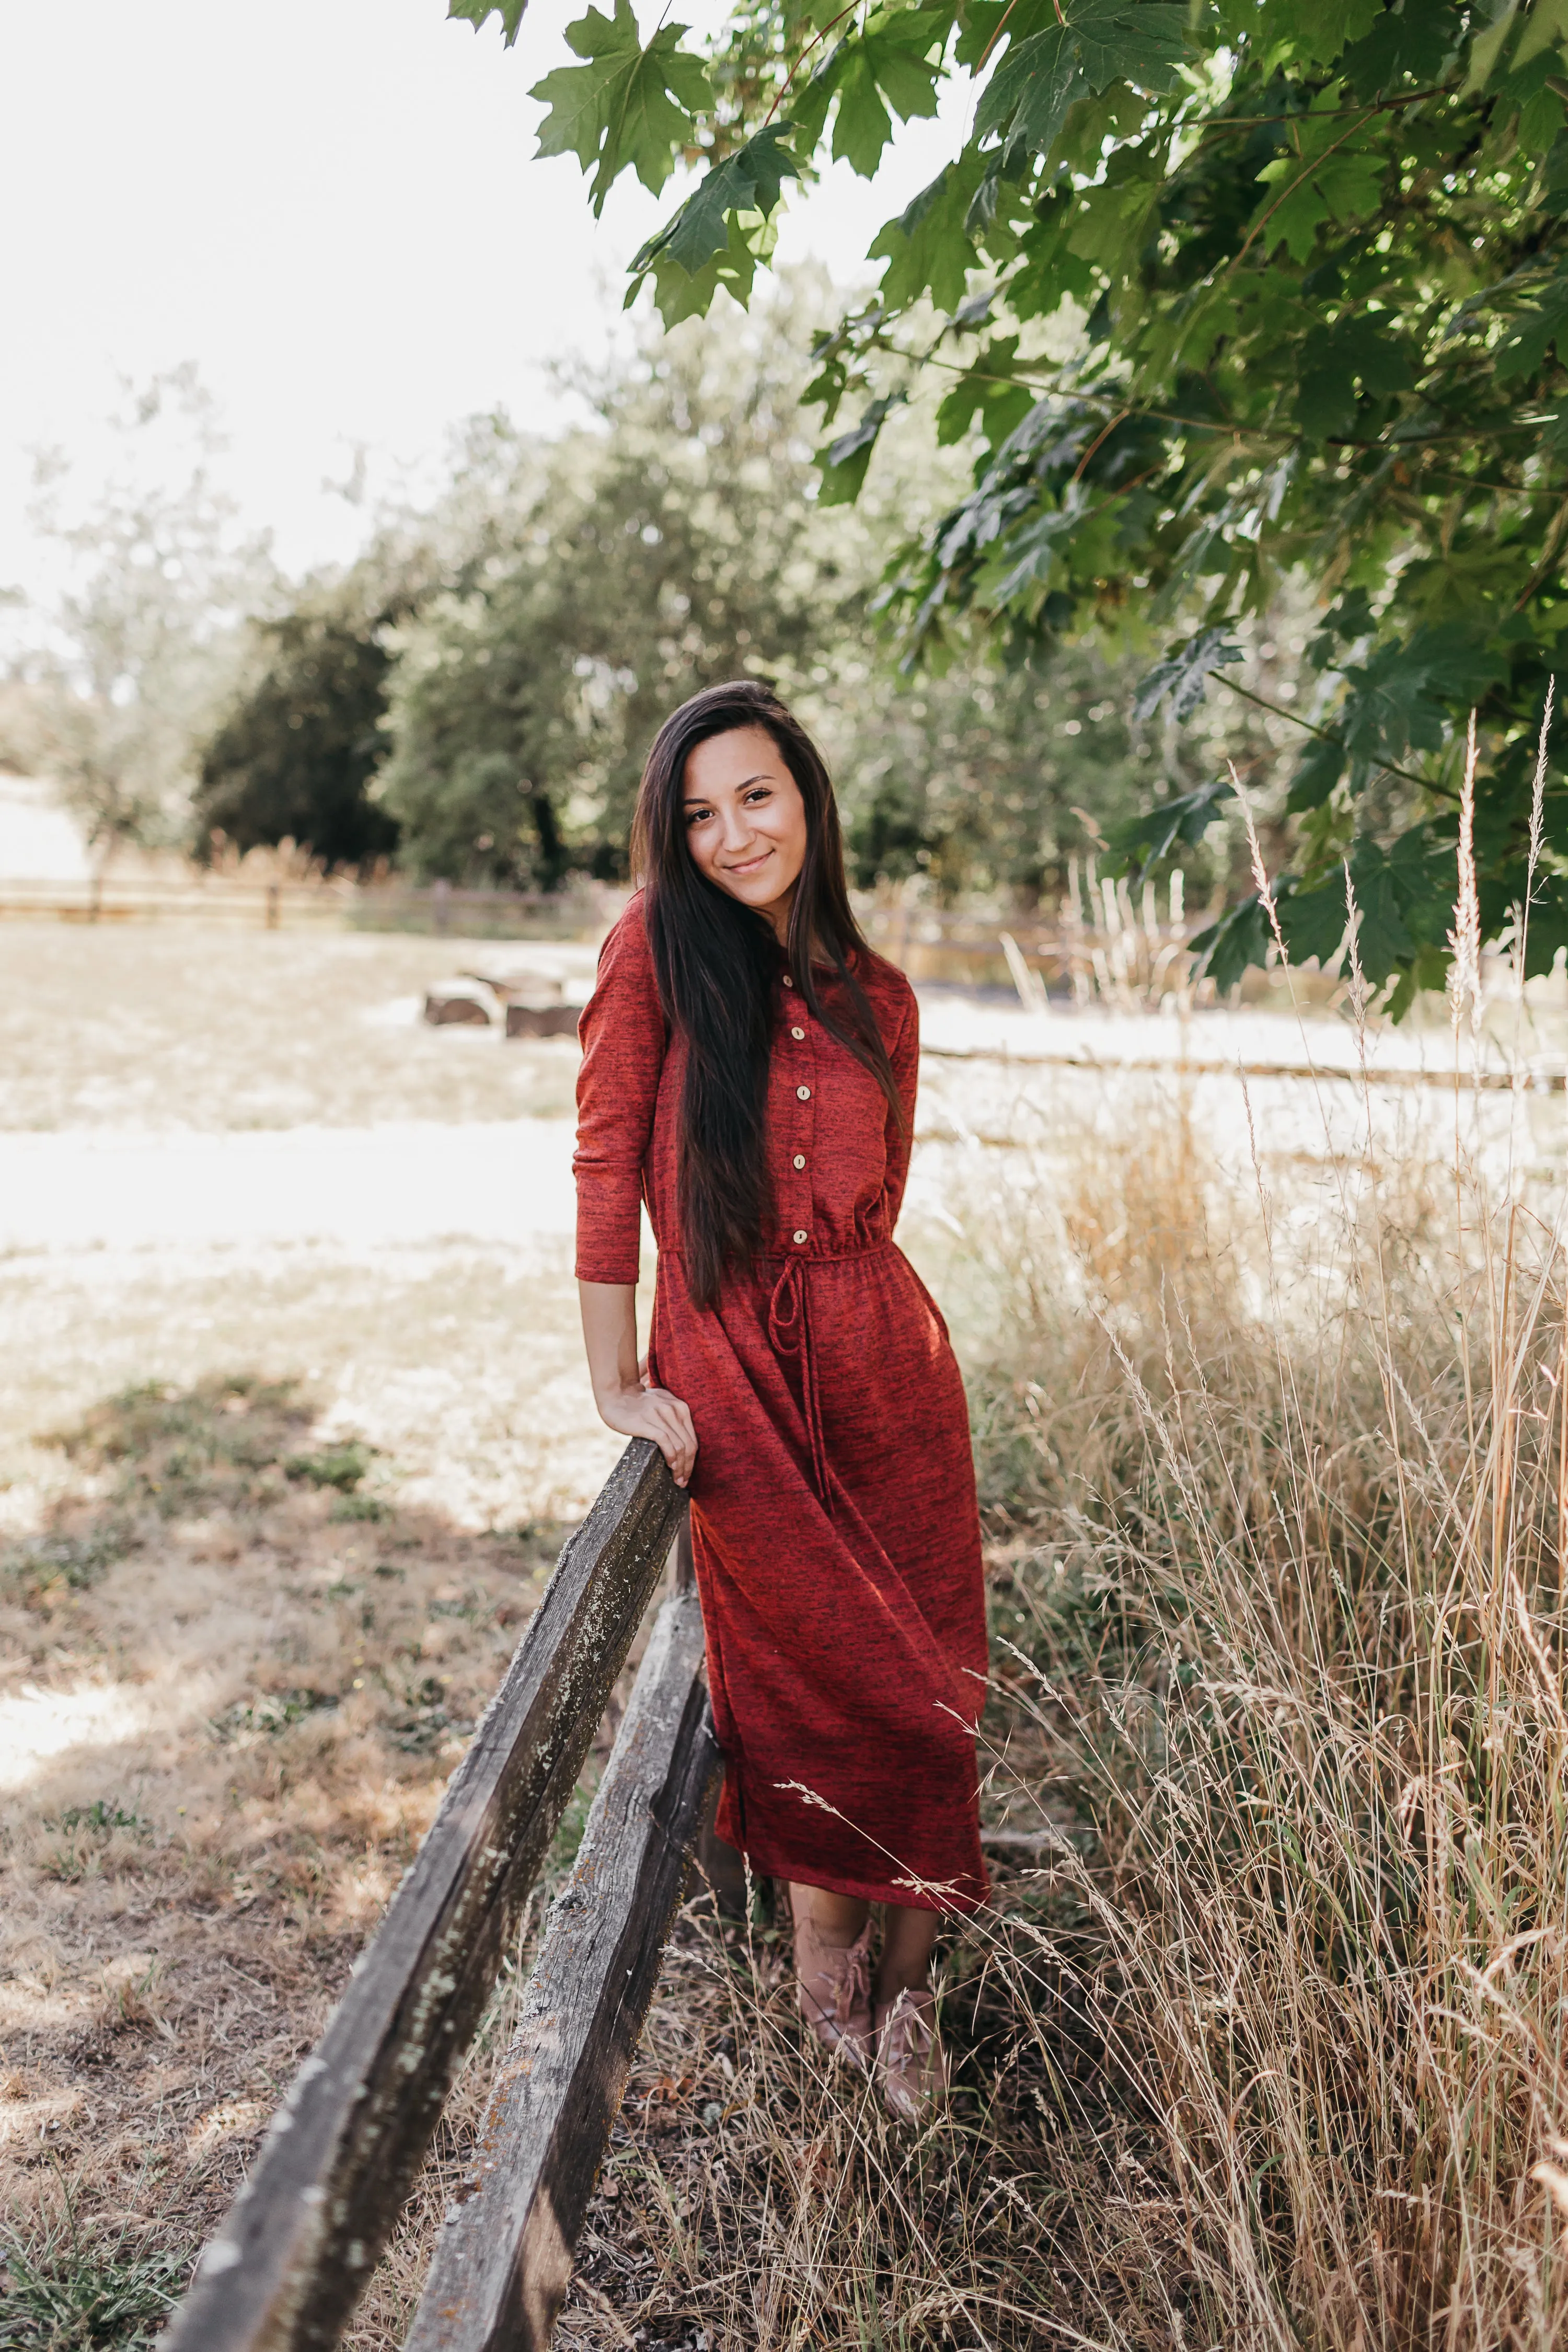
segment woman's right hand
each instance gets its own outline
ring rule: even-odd
[[[609,1428],[626,1436],[649,1439],[660,1448],[678,1486],[684,1488],[689,1482],[697,1454],[697,1440],[689,1409],[685,1402],[662,1388],[639,1386],[632,1389],[619,1388],[595,1395],[600,1417]]]

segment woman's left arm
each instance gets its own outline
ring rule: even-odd
[[[912,1150],[920,1053],[918,1004],[911,989],[909,992],[900,1027],[889,1055],[903,1113],[902,1125],[889,1106],[885,1133],[886,1180],[883,1192],[888,1205],[889,1231],[896,1224],[903,1199]]]

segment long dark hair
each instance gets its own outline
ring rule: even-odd
[[[727,1268],[748,1262],[761,1249],[770,1199],[763,1140],[776,982],[786,969],[815,1017],[873,1074],[901,1126],[904,1115],[884,1042],[850,960],[866,947],[847,898],[839,820],[826,763],[804,729],[766,684],[744,680],[710,687],[684,703],[660,728],[642,777],[632,832],[633,871],[645,886],[645,921],[666,1020],[687,1042],[679,1161],[679,1209],[689,1294],[698,1306],[712,1305]],[[683,808],[685,763],[697,744],[730,730],[756,727],[769,733],[803,795],[807,845],[782,951],[770,922],[704,877],[689,853]],[[826,1007],[819,993],[813,955],[827,958],[841,987],[843,1006]]]

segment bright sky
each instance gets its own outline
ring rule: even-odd
[[[0,79],[6,125],[0,149],[0,215],[7,223],[4,303],[8,358],[0,374],[0,585],[27,583],[38,563],[23,522],[31,446],[58,443],[92,468],[118,383],[195,359],[231,434],[231,481],[251,522],[274,528],[280,557],[292,566],[352,551],[362,520],[323,484],[349,476],[357,445],[373,452],[373,477],[429,460],[456,418],[500,404],[541,428],[565,421],[541,368],[551,356],[603,352],[619,316],[625,261],[673,204],[623,178],[596,225],[574,160],[532,161],[538,108],[527,89],[569,56],[561,35],[585,0],[534,0],[515,49],[505,53],[495,20],[483,33],[443,19],[444,0],[73,0],[71,6],[0,0]],[[910,125],[870,186],[838,165],[784,223],[781,255],[821,257],[840,279],[853,278],[877,226],[935,173],[953,138],[941,121]]]

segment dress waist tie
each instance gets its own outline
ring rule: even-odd
[[[807,1261],[794,1257],[786,1259],[769,1300],[768,1328],[770,1342],[780,1355],[799,1355],[803,1404],[810,1447],[813,1484],[826,1509],[831,1510],[825,1441],[822,1427],[809,1310],[809,1286],[805,1278]]]

